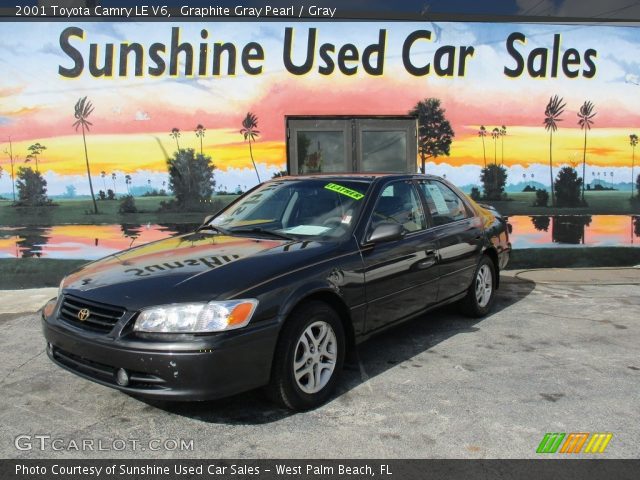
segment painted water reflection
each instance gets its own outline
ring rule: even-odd
[[[125,249],[178,234],[186,233],[194,230],[198,224],[124,224],[120,225],[62,225],[56,226],[0,227],[0,258],[27,258],[36,257],[66,259],[84,259],[91,260],[100,258]]]
[[[125,249],[178,234],[186,233],[194,230],[198,224],[115,224],[111,225],[75,225],[12,227],[0,227],[0,258],[27,258],[36,257],[66,259],[97,259]],[[572,216],[513,216],[508,218],[513,227],[512,242],[515,249],[536,247],[555,248],[566,246],[640,246],[640,216],[610,215]]]
[[[559,215],[555,216],[513,216],[508,218],[513,227],[511,238],[514,248],[556,248],[566,246],[640,246],[640,216],[612,215]]]

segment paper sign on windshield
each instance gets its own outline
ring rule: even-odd
[[[300,225],[283,230],[285,233],[289,233],[303,235],[319,235],[329,230],[329,227],[320,226],[314,225]]]

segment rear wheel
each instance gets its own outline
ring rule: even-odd
[[[463,312],[472,317],[483,317],[491,311],[495,299],[496,271],[493,261],[484,254],[475,271],[473,281],[468,290],[466,297],[462,300],[461,304]]]
[[[326,302],[314,301],[302,305],[293,312],[283,328],[276,350],[270,384],[268,388],[271,398],[285,407],[296,410],[305,410],[319,406],[329,398],[334,389],[343,366],[345,351],[345,337],[342,323],[337,313]]]

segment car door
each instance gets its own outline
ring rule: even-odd
[[[432,231],[437,234],[437,247],[439,258],[439,272],[440,276],[438,302],[443,301],[466,290],[472,282],[473,275],[483,247],[483,235],[482,222],[473,212],[456,192],[443,182],[433,179],[426,179],[418,181],[418,186],[424,195],[430,218],[433,225]]]
[[[437,246],[435,233],[427,229],[427,223],[422,202],[413,181],[394,181],[382,187],[370,216],[362,252],[365,274],[367,304],[366,323],[366,331],[371,332],[422,310],[437,301]],[[367,243],[367,239],[376,226],[385,223],[400,223],[403,227],[404,234],[401,239],[374,244]]]

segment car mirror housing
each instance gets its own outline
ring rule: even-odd
[[[368,241],[375,244],[380,243],[392,241],[401,239],[403,235],[403,226],[397,223],[382,223],[375,227],[369,236]]]

